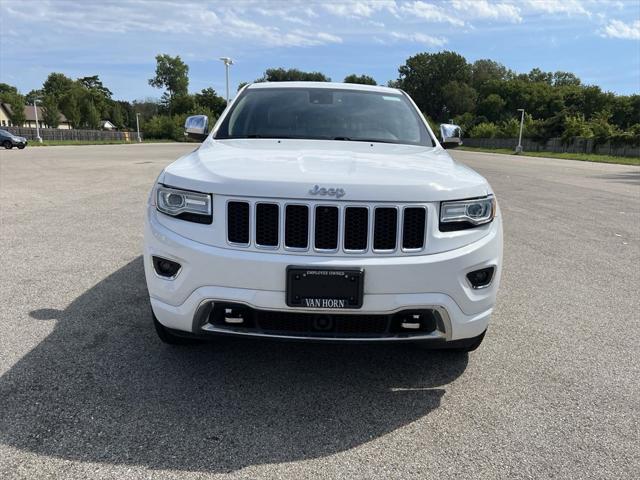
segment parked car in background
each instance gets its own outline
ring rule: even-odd
[[[27,139],[23,137],[17,136],[5,130],[0,129],[0,144],[6,149],[11,149],[15,146],[20,149],[24,149],[27,145]]]
[[[227,335],[338,342],[418,342],[427,346],[463,351],[475,350],[483,340],[496,300],[502,260],[502,222],[495,196],[488,182],[479,174],[453,160],[445,149],[460,145],[460,128],[450,125],[444,126],[440,143],[410,97],[400,90],[376,86],[305,82],[256,83],[243,88],[209,134],[207,116],[188,117],[185,133],[204,142],[199,148],[163,169],[151,191],[145,223],[144,260],[146,277],[156,329],[163,342],[181,343],[187,338]]]

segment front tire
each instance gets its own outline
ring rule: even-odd
[[[18,145],[18,147],[16,148],[20,149],[24,149],[25,147],[25,145]]]
[[[163,326],[158,320],[154,313],[152,312],[153,321],[156,332],[161,341],[164,343],[172,345],[191,345],[195,344],[200,343],[197,339],[190,338],[177,335],[171,332],[171,330]]]
[[[13,146],[12,142],[7,140],[8,141],[5,141],[1,144],[3,145],[5,149],[12,149],[13,147]]]

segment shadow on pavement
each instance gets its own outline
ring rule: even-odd
[[[622,183],[635,184],[640,184],[640,169],[626,172],[614,174],[599,175],[595,178],[602,178],[600,179],[610,180]]]
[[[56,319],[53,333],[0,378],[0,442],[39,454],[74,460],[139,465],[155,469],[225,472],[256,464],[293,461],[330,455],[365,443],[423,417],[439,406],[446,385],[464,372],[468,357],[440,352],[425,352],[406,346],[350,346],[228,340],[191,347],[171,347],[160,343],[152,328],[141,258],[136,259],[80,296],[64,311],[45,309],[30,313],[35,320]]]

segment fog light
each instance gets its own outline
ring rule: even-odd
[[[494,274],[495,266],[486,268],[474,271],[467,274],[467,278],[471,284],[474,289],[478,289],[486,287],[490,284]]]
[[[225,323],[230,324],[236,325],[244,323],[244,315],[242,310],[238,310],[231,308],[224,308],[224,319]]]
[[[390,332],[402,334],[419,334],[430,333],[436,329],[436,321],[432,310],[405,310],[394,314],[390,328]]]
[[[179,263],[160,257],[153,256],[153,265],[156,272],[159,275],[166,278],[172,278],[176,276],[182,266]]]

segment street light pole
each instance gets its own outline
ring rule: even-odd
[[[36,127],[36,140],[41,144],[43,140],[40,136],[38,121],[37,109],[36,104],[37,99],[34,99],[33,104],[34,112]]]
[[[525,110],[523,109],[518,109],[517,111],[521,112],[521,120],[520,124],[519,137],[518,144],[516,147],[515,153],[517,154],[521,153],[523,149],[522,146],[522,141],[523,125]]]
[[[140,113],[136,113],[136,118],[137,136],[137,142],[140,143],[142,142],[140,134],[139,119],[139,117]]]
[[[232,64],[233,66],[233,61],[231,58],[227,57],[220,57],[220,60],[224,62],[225,66],[226,80],[226,102],[228,105],[229,101],[229,68]]]

